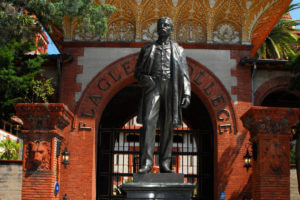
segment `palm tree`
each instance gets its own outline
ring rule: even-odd
[[[296,33],[297,29],[295,27],[300,24],[300,20],[292,20],[289,14],[290,11],[300,8],[300,2],[295,4],[291,4],[285,11],[281,19],[279,20],[257,52],[256,57],[264,59],[268,58],[279,59],[288,59],[291,55],[295,55],[297,51],[295,45],[299,44],[299,38]]]

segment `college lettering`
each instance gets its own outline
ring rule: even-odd
[[[95,115],[95,109],[91,109],[91,113],[82,112],[81,115],[81,116],[93,118]]]
[[[129,61],[126,61],[126,62],[122,64],[122,66],[124,70],[124,71],[126,74],[127,75],[128,75],[134,72],[134,67],[130,65]],[[132,69],[129,68],[133,67],[132,68]]]
[[[194,71],[194,64],[193,66],[190,62],[188,65],[189,76],[191,77]]]
[[[117,82],[121,80],[122,79],[122,75],[121,70],[117,70],[120,69],[122,69],[126,75],[128,75],[134,72],[134,66],[129,63],[131,62],[127,61],[120,65],[119,65],[117,69],[113,71],[109,71],[108,74],[112,79],[115,82]],[[97,85],[101,92],[102,91],[108,91],[111,87],[112,84],[111,83],[109,79],[104,76],[105,77],[100,78],[97,84]],[[93,94],[89,95],[89,98],[94,105],[97,106],[99,105],[99,101],[102,99],[102,95],[96,94]],[[95,110],[94,108],[87,112],[82,112],[81,115],[87,117],[93,118],[95,115]]]
[[[196,76],[193,81],[199,86],[203,83],[200,81],[199,80],[200,76],[201,78],[204,73],[205,72],[201,70]]]
[[[222,124],[220,125],[219,126],[219,134],[224,134],[222,133],[226,132],[232,133],[232,125],[230,124]]]
[[[217,115],[217,119],[220,121],[228,121],[230,118],[230,112],[229,111],[225,109],[222,109],[218,111]]]
[[[209,82],[206,76],[210,74],[204,72],[204,70],[200,70],[195,76],[192,81],[198,86],[204,85],[203,91],[206,96],[210,99],[212,105],[217,108],[225,104],[225,100],[224,95],[220,94],[216,96],[214,94],[214,88],[216,86],[214,81]],[[221,107],[217,112],[217,120],[227,124],[218,124],[218,130],[219,134],[223,134],[227,132],[232,134],[232,124],[228,123],[230,121],[231,117],[230,111],[226,110],[227,109]],[[112,81],[116,82],[120,81],[123,77],[122,76],[121,70],[116,69],[116,70],[107,72],[111,79],[103,77],[99,80],[97,84],[100,91],[108,91],[112,85],[110,81],[112,78]],[[128,61],[127,61],[120,65],[119,65],[126,75],[128,75],[134,72],[134,66]],[[102,95],[96,94],[92,94],[88,96],[94,106],[98,106],[102,98]],[[94,118],[96,110],[97,109],[93,108],[86,112],[82,112],[81,115],[87,117]],[[195,65],[189,64],[189,71],[191,78],[195,71],[194,66]],[[207,82],[208,84],[203,85]]]
[[[204,88],[204,91],[207,96],[210,96],[211,94],[211,93],[210,89],[214,86],[214,82],[211,82],[208,86]]]
[[[103,97],[100,95],[90,95],[89,97],[93,103],[97,106],[98,106],[98,99],[101,99]]]
[[[117,78],[111,70],[109,73],[111,77],[112,77],[115,82],[116,82],[122,78],[121,74],[117,75],[119,76]]]
[[[225,101],[225,100],[223,96],[221,95],[216,97],[211,99],[213,105],[216,107],[221,104],[226,102]]]
[[[210,75],[201,69],[195,76],[192,80],[197,86],[205,85],[204,86],[203,91],[205,95],[209,98],[213,107],[217,108],[225,104],[226,102],[224,96],[225,95],[220,94],[216,96],[214,94],[215,81],[208,82],[207,75]],[[222,122],[227,124],[219,124],[218,126],[218,130],[219,134],[230,133],[232,133],[232,124],[228,123],[230,121],[231,117],[230,111],[229,111],[223,107],[224,108],[221,107],[217,112],[217,116],[216,116],[219,123]],[[193,69],[194,65],[189,64],[189,70],[191,78],[195,70]],[[204,85],[203,83],[209,83]]]
[[[104,78],[103,78],[99,80],[98,85],[99,89],[102,90],[106,91],[107,90],[110,88],[111,84],[109,81]]]

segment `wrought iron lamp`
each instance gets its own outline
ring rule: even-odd
[[[292,126],[291,129],[291,134],[294,135],[296,134],[296,126]]]
[[[244,167],[247,168],[247,172],[251,166],[251,159],[252,157],[249,152],[248,147],[246,153],[247,154],[245,154],[243,158],[244,158]]]
[[[69,158],[70,154],[67,149],[66,146],[64,150],[62,153],[62,164],[66,165],[64,166],[69,165]]]
[[[293,135],[293,139],[294,141],[297,137],[296,133],[297,129],[297,126],[292,126],[291,129],[291,134]]]

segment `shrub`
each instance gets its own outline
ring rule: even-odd
[[[2,140],[0,143],[0,159],[5,160],[18,160],[19,156],[19,151],[22,144],[16,141],[12,140],[8,137],[6,140]],[[2,149],[2,153],[1,151]]]

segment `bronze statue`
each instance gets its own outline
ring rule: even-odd
[[[143,93],[138,115],[137,121],[143,124],[143,128],[141,140],[141,160],[142,166],[138,172],[142,174],[150,172],[153,166],[153,157],[155,142],[156,125],[159,124],[160,130],[159,164],[161,173],[172,173],[171,166],[170,167],[173,141],[173,128],[182,125],[182,117],[181,108],[185,108],[189,105],[191,94],[190,81],[186,59],[182,48],[175,42],[170,40],[171,33],[173,30],[173,24],[170,18],[164,17],[158,20],[157,26],[157,30],[159,37],[157,41],[143,47],[140,52],[135,69],[135,77],[143,89]]]

